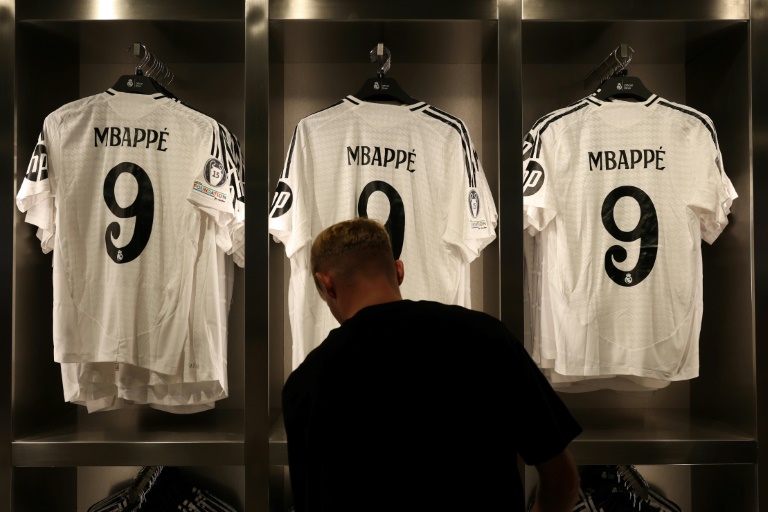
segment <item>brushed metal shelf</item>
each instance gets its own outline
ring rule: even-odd
[[[647,410],[640,421],[635,417],[628,417],[624,420],[616,419],[616,415],[599,410],[591,411],[586,415],[583,409],[578,415],[584,432],[571,444],[570,449],[578,464],[641,464],[645,465],[666,464],[707,465],[726,464],[753,464],[757,462],[757,439],[729,426],[703,419],[686,417],[676,410]],[[288,465],[287,443],[282,415],[273,422],[270,432],[270,466]]]
[[[199,438],[179,439],[175,436],[160,436],[135,441],[115,440],[98,440],[90,439],[86,436],[63,436],[53,440],[23,441],[12,442],[12,465],[18,467],[44,467],[144,465],[193,466],[233,466],[244,465],[244,443],[242,437],[235,439],[220,438],[216,436],[206,439]]]
[[[732,426],[703,418],[689,417],[686,412],[669,409],[648,409],[637,415],[616,416],[615,411],[581,409],[574,412],[583,429],[583,433],[571,445],[572,454],[579,464],[752,464],[757,462],[757,443],[756,438]]]
[[[160,414],[147,414],[143,411],[114,411],[80,418],[74,423],[66,418],[58,425],[40,432],[15,439],[12,443],[12,465],[17,467],[74,466],[170,465],[177,466],[231,466],[244,465],[245,461],[243,418],[242,411],[217,411],[217,415],[196,418],[197,415],[164,417]]]

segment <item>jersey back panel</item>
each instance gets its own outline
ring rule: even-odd
[[[26,219],[50,235],[43,237],[43,250],[54,250],[54,357],[57,362],[122,362],[173,375],[179,370],[181,349],[187,337],[194,266],[198,255],[202,215],[208,215],[224,230],[234,219],[229,175],[219,159],[212,157],[216,127],[209,119],[166,97],[127,94],[110,91],[65,105],[45,118],[44,128],[16,201],[20,209],[34,214]]]
[[[550,340],[541,339],[542,346],[556,349],[555,371],[563,375],[631,375],[666,380],[688,379],[698,375],[698,340],[703,309],[701,239],[712,243],[727,224],[730,205],[736,194],[723,170],[715,131],[710,118],[695,110],[652,95],[645,103],[605,102],[590,97],[542,118],[527,137],[524,185],[524,226],[546,233],[548,248],[542,271],[546,288],[540,291],[549,305],[538,320],[548,320]]]
[[[394,257],[404,262],[405,276],[401,289],[404,299],[426,299],[468,306],[467,266],[495,236],[496,209],[488,184],[464,123],[453,116],[423,103],[406,106],[370,103],[349,96],[334,106],[305,118],[296,127],[270,211],[269,230],[284,245],[291,264],[288,302],[293,341],[294,367],[338,325],[317,293],[309,269],[309,249],[311,242],[320,231],[339,221],[360,217],[374,218],[385,224],[393,245]]]

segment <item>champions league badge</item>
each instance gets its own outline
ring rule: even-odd
[[[223,169],[223,165],[217,158],[210,158],[205,165],[204,174],[205,179],[212,187],[220,187],[225,184],[227,177],[227,172]]]
[[[469,206],[469,210],[472,218],[476,218],[479,213],[480,207],[480,203],[479,194],[473,188],[469,193],[468,200]]]

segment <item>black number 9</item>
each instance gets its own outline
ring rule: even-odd
[[[627,252],[623,247],[616,245],[612,246],[605,254],[605,270],[612,281],[621,286],[629,287],[639,284],[649,275],[655,263],[658,247],[658,219],[653,202],[645,192],[635,186],[621,186],[610,192],[606,197],[602,206],[602,221],[607,231],[618,240],[624,242],[633,242],[640,239],[640,251],[636,266],[629,271],[623,271],[615,267],[613,261],[622,262],[627,259]],[[630,197],[636,200],[640,207],[640,218],[636,227],[630,232],[619,229],[614,219],[614,209],[617,202],[624,197]]]
[[[105,178],[103,192],[105,202],[115,216],[121,218],[135,218],[134,234],[128,244],[121,248],[115,246],[113,240],[120,236],[121,229],[119,223],[113,222],[108,225],[105,235],[106,250],[110,258],[118,264],[128,263],[138,257],[147,245],[152,231],[154,212],[154,197],[153,188],[149,176],[140,166],[130,162],[123,162],[112,168]],[[126,208],[119,206],[115,198],[115,187],[118,177],[124,173],[129,173],[134,177],[138,185],[138,193],[133,203]]]
[[[388,183],[381,181],[372,181],[366,185],[361,193],[358,204],[358,213],[360,217],[368,218],[367,209],[370,196],[377,191],[383,192],[387,197],[390,203],[390,212],[385,227],[390,237],[392,245],[394,258],[399,259],[401,254],[404,241],[405,223],[405,210],[402,199],[398,192]]]

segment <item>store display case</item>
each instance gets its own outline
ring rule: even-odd
[[[88,503],[125,482],[142,464],[181,466],[230,497],[243,511],[287,511],[291,504],[279,392],[291,369],[287,290],[290,267],[283,248],[267,234],[267,212],[297,121],[355,92],[376,70],[367,53],[380,42],[392,51],[390,75],[410,94],[464,120],[492,189],[499,214],[498,237],[472,266],[472,307],[499,317],[522,339],[527,320],[524,312],[520,144],[537,118],[591,93],[583,79],[620,44],[627,43],[635,50],[629,68],[652,92],[707,113],[716,127],[725,169],[738,193],[727,228],[712,246],[703,246],[704,311],[700,342],[701,376],[649,393],[596,392],[561,395],[585,429],[571,447],[578,464],[634,464],[684,509],[697,512],[768,509],[768,479],[757,470],[765,458],[757,446],[768,426],[764,385],[768,371],[764,347],[768,244],[765,207],[759,195],[768,188],[764,174],[752,171],[768,165],[768,104],[758,92],[767,87],[768,5],[762,0],[615,3],[604,0],[498,0],[433,2],[328,0],[310,3],[298,0],[74,2],[0,0],[0,165],[15,172],[5,172],[6,199],[0,217],[9,242],[0,249],[0,309],[6,316],[0,351],[0,503],[12,503],[14,512],[58,506],[57,510],[85,511]],[[176,76],[170,87],[180,99],[226,124],[242,142],[247,172],[246,268],[237,270],[229,338],[230,396],[211,411],[181,417],[142,408],[91,414],[62,400],[60,373],[51,353],[51,261],[13,203],[45,115],[66,102],[107,89],[120,75],[132,73],[137,60],[127,48],[138,40],[172,68]],[[536,486],[535,470],[523,472],[528,493]]]

